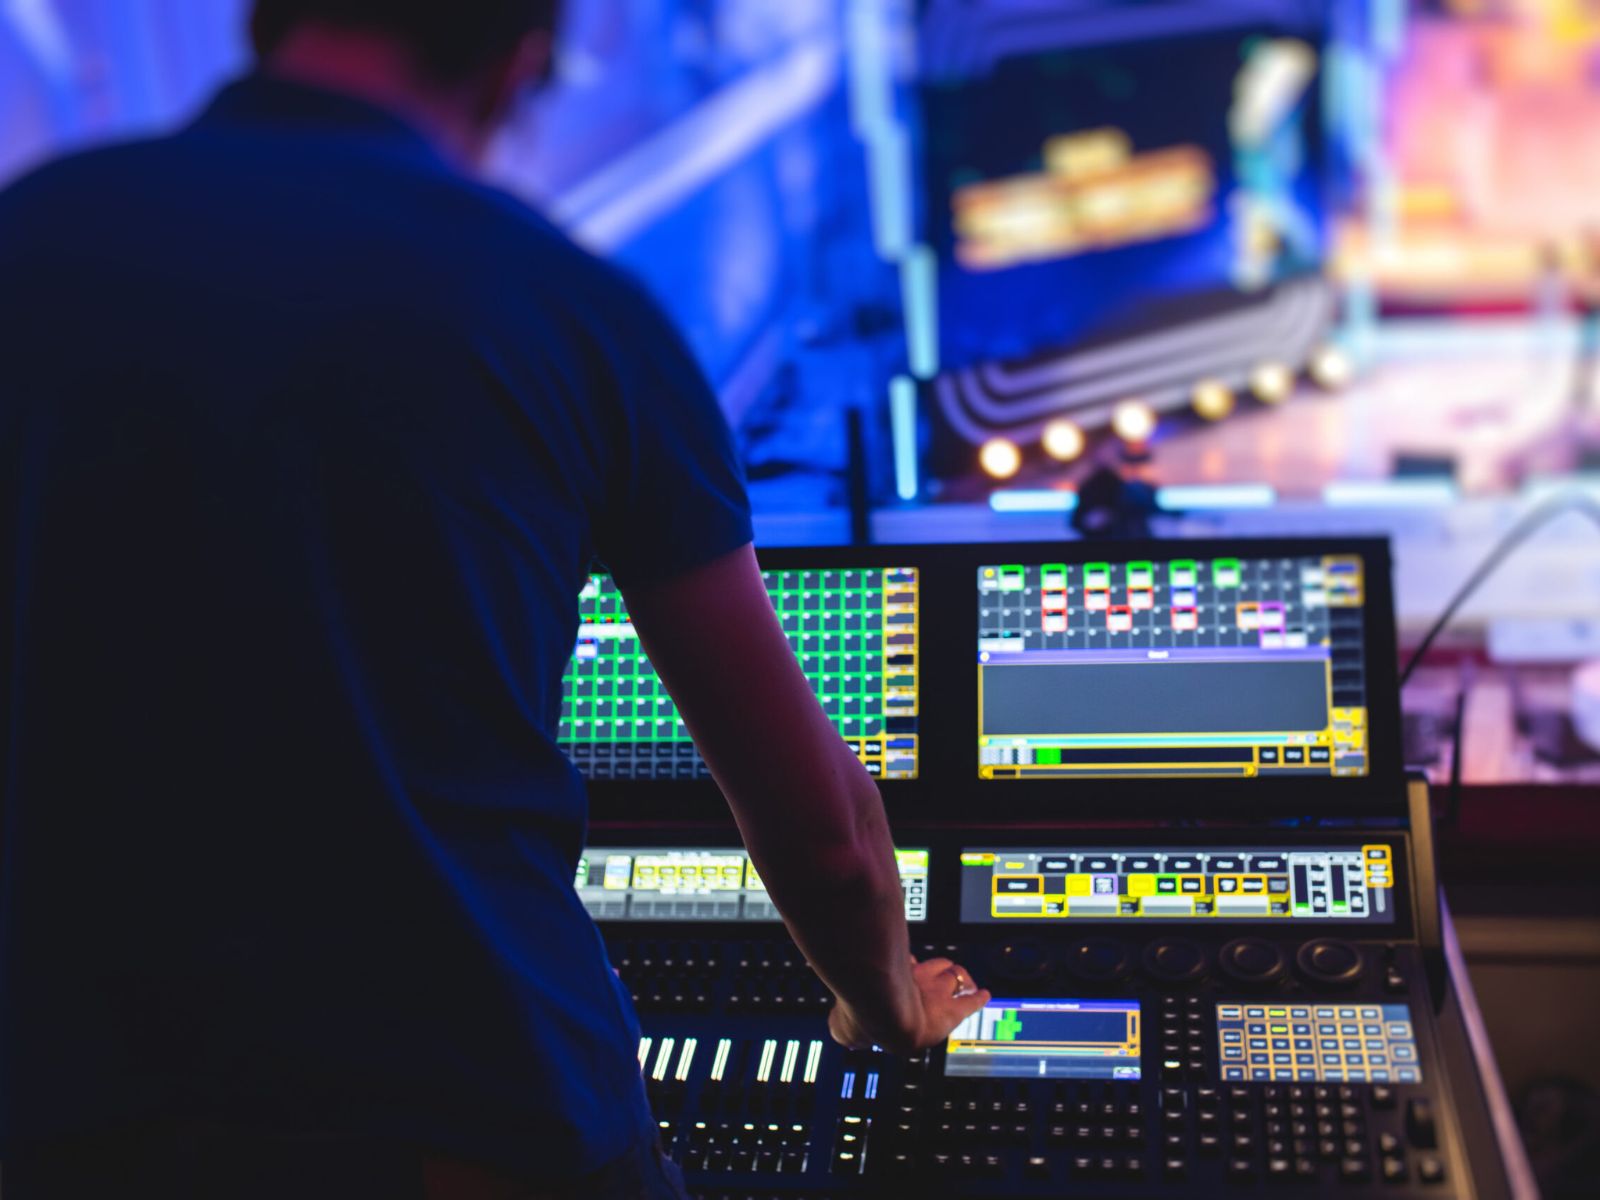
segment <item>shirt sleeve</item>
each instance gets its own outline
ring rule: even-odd
[[[730,429],[712,389],[684,341],[657,305],[629,280],[618,299],[620,324],[626,340],[619,346],[619,427],[614,428],[605,503],[595,527],[595,547],[602,562],[623,587],[669,579],[752,542],[753,532],[745,479]]]

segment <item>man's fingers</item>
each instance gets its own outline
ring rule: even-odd
[[[964,1019],[988,1005],[992,999],[992,993],[986,989],[978,989],[968,994],[953,998],[958,1010]]]

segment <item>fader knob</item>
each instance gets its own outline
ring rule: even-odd
[[[1328,985],[1349,985],[1359,979],[1363,971],[1364,961],[1359,949],[1350,943],[1334,939],[1317,939],[1303,944],[1297,954],[1296,962],[1300,972],[1312,981]]]
[[[1131,958],[1127,946],[1118,940],[1107,938],[1088,938],[1073,944],[1068,951],[1065,965],[1072,974],[1083,980],[1106,983],[1117,981],[1126,977],[1131,968]]]
[[[1186,939],[1171,938],[1156,941],[1147,946],[1143,956],[1143,965],[1146,973],[1159,980],[1175,983],[1194,981],[1204,975],[1207,963],[1204,951],[1197,943]]]
[[[1032,939],[1021,939],[1001,945],[991,956],[996,973],[1009,980],[1024,981],[1040,979],[1049,974],[1051,967],[1049,951],[1042,943]]]
[[[1283,953],[1275,944],[1256,938],[1239,938],[1224,944],[1219,955],[1219,965],[1223,972],[1242,984],[1266,985],[1278,981],[1284,975],[1285,961]]]

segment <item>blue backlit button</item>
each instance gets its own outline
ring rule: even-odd
[[[1401,1044],[1393,1047],[1391,1052],[1394,1059],[1398,1062],[1405,1062],[1416,1061],[1416,1047],[1406,1044]]]
[[[1246,1016],[1253,1019],[1264,1019],[1266,1015],[1265,1009],[1260,1007],[1251,1007],[1246,1010]]]
[[[1282,855],[1258,855],[1252,859],[1252,870],[1259,873],[1271,873],[1285,871],[1285,861]]]
[[[1407,1068],[1403,1068],[1398,1071],[1398,1081],[1402,1083],[1415,1083],[1419,1081],[1419,1077],[1418,1073],[1415,1069]]]
[[[1241,1081],[1245,1079],[1245,1073],[1243,1067],[1233,1066],[1228,1066],[1224,1068],[1224,1079],[1227,1081]]]

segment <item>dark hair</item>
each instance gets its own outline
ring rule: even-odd
[[[256,0],[253,25],[258,50],[267,55],[302,21],[318,21],[342,27],[380,31],[410,46],[421,69],[444,82],[462,81],[511,51],[519,39],[536,30],[554,30],[562,0]]]

